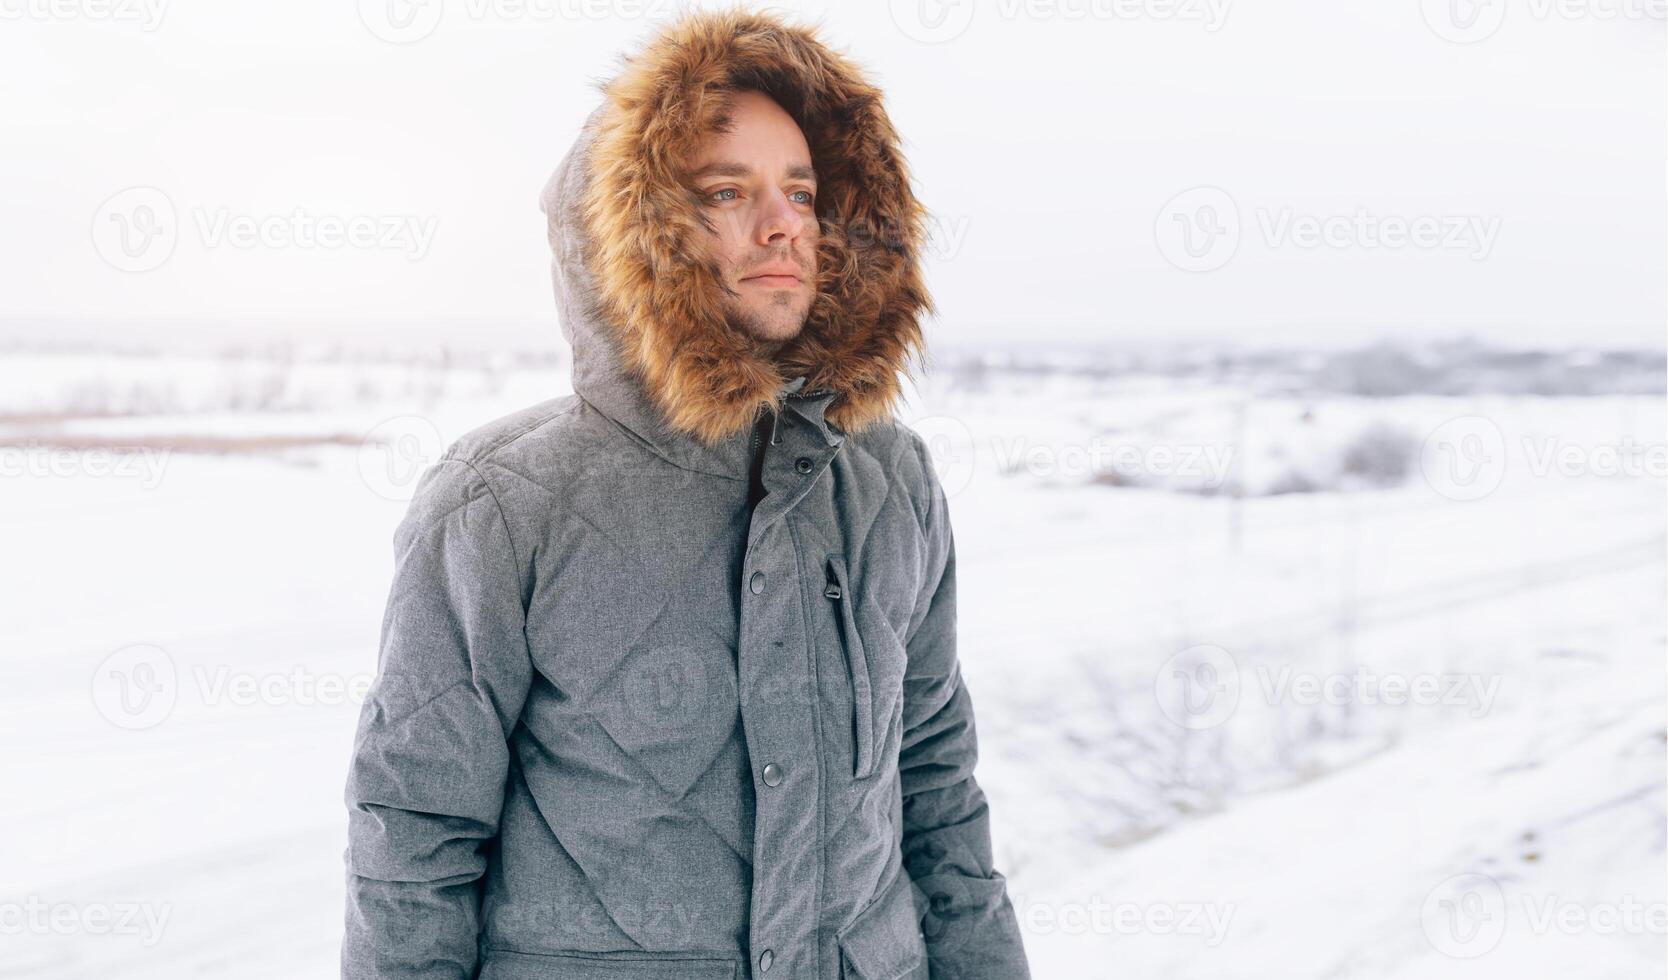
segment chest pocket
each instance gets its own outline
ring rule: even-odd
[[[854,778],[861,779],[875,775],[895,724],[901,714],[902,679],[907,665],[907,653],[888,623],[867,613],[861,596],[853,590],[844,555],[828,555],[824,596],[832,604],[853,696]]]

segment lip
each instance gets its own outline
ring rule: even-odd
[[[747,283],[751,283],[779,288],[796,286],[801,281],[797,275],[789,274],[762,274],[744,278],[740,281]]]

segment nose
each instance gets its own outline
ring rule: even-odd
[[[770,193],[763,207],[757,230],[757,240],[759,245],[786,244],[794,243],[803,235],[807,217],[778,189]]]

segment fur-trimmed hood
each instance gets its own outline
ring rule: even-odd
[[[609,81],[600,84],[604,97],[541,195],[553,254],[553,276],[563,333],[574,349],[574,391],[663,451],[676,444],[673,456],[728,468],[763,407],[780,408],[789,396],[808,401],[837,439],[890,417],[910,361],[924,358],[920,318],[934,312],[918,266],[925,235],[925,212],[912,193],[908,171],[879,91],[851,61],[827,47],[812,31],[757,13],[731,10],[690,14],[664,28]],[[817,293],[803,331],[772,357],[755,338],[728,325],[722,310],[723,278],[706,247],[698,199],[681,178],[680,164],[722,120],[727,92],[757,88],[773,98],[801,125],[818,175],[817,214],[820,223]]]

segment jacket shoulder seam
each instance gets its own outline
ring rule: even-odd
[[[473,467],[475,463],[488,461],[490,457],[511,444],[549,423],[575,410],[578,405],[577,397],[564,407],[550,411],[527,422],[518,428],[477,449],[462,454],[450,449],[442,458],[448,458],[467,463]]]
[[[518,589],[518,598],[526,596],[527,590],[512,531],[508,522],[507,513],[497,492],[493,487],[490,480],[476,464],[476,459],[458,456],[444,455],[437,463],[451,462],[466,466],[480,483],[494,503],[509,549],[509,558]]]

